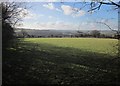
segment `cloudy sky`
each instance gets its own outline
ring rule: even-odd
[[[24,9],[24,12],[22,13],[28,13],[28,14],[25,18],[24,16],[22,23],[24,24],[21,26],[16,26],[19,28],[23,27],[21,28],[35,29],[46,30],[50,29],[55,30],[108,30],[108,28],[104,25],[95,22],[104,22],[114,29],[117,29],[118,19],[118,17],[117,10],[113,10],[114,7],[103,5],[100,10],[92,13],[87,11],[89,10],[89,7],[87,6],[81,9],[79,8],[83,7],[83,3],[68,2],[64,3],[56,2],[28,2],[27,5],[32,7],[28,9]],[[21,12],[21,16],[22,18],[22,14]],[[19,9],[21,9],[20,7]]]

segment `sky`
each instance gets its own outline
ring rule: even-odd
[[[118,28],[118,14],[117,10],[112,10],[115,8],[111,6],[102,5],[100,9],[93,12],[88,12],[89,9],[91,9],[87,6],[81,9],[79,9],[85,5],[81,2],[63,2],[65,3],[57,2],[27,2],[26,5],[32,7],[28,9],[24,9],[23,12],[22,11],[20,15],[23,19],[22,24],[21,26],[15,26],[18,28],[34,29],[45,30],[110,30],[104,25],[96,22],[103,22],[109,25],[111,28],[116,29]],[[22,13],[26,13],[28,14],[24,17],[23,17]],[[21,9],[23,8],[18,8]]]

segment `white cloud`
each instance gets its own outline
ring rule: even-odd
[[[59,30],[109,30],[108,27],[107,27],[104,25],[97,23],[93,21],[80,21],[75,24],[76,23],[72,23],[63,21],[49,22],[43,22],[45,23],[41,22],[35,21],[37,22],[33,21],[26,21],[28,22],[23,22],[23,26],[19,26],[22,28],[36,29],[49,30],[47,29]],[[109,21],[108,25],[110,25],[110,27],[114,28],[112,29],[116,29],[118,28],[114,26],[116,25],[114,21]],[[52,16],[49,16],[49,18],[52,18]],[[101,21],[103,21],[102,19]]]
[[[53,3],[47,3],[49,4],[44,4],[43,7],[45,7],[49,9],[54,10],[55,8]]]
[[[22,8],[18,8],[17,11],[23,10],[19,13],[18,17],[24,19],[30,19],[37,20],[39,18],[45,16],[42,14],[38,14],[34,13],[31,11],[27,9]]]
[[[61,30],[69,30],[74,29],[75,30],[76,29],[76,25],[71,23],[64,22],[60,21],[55,21],[57,22],[49,22],[45,23],[31,22],[33,23],[29,22],[24,22],[23,25],[18,27],[18,28],[22,28],[35,29],[48,30],[48,29]]]
[[[62,12],[60,9],[56,8],[56,11]]]
[[[19,27],[23,28],[34,29],[46,30],[50,29],[57,30],[100,30],[105,29],[107,28],[102,26],[100,27],[101,26],[96,23],[92,22],[87,23],[89,22],[82,22],[78,24],[77,22],[77,24],[71,23],[60,21],[55,21],[57,22],[52,22],[42,23],[34,22],[30,23],[32,22],[27,22],[23,23],[23,26],[18,27],[21,28]]]
[[[30,19],[37,20],[39,18],[45,16],[42,14],[36,14],[32,12],[28,11],[28,14],[22,19]]]
[[[64,12],[65,15],[71,15],[74,11],[72,7],[67,5],[62,5],[61,7]]]
[[[47,17],[50,19],[51,19],[54,17],[52,16]]]
[[[38,26],[39,29],[48,29],[61,30],[74,30],[78,29],[78,25],[76,24],[65,22],[61,21],[57,21],[55,22],[51,22],[43,23],[39,23],[35,26]]]
[[[79,10],[78,8],[74,8],[68,5],[62,5],[61,7],[65,15],[72,15],[73,17],[77,17],[85,15],[85,11],[83,10]]]
[[[42,14],[37,15],[40,17],[41,17],[45,16]]]
[[[81,10],[80,11],[73,15],[73,16],[77,17],[85,15],[85,11]]]
[[[56,6],[52,3],[47,3],[49,4],[45,4],[42,6],[51,10],[55,10],[61,12],[61,10],[55,7]]]

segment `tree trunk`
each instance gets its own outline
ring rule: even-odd
[[[118,7],[118,59],[120,56],[120,18],[119,20],[120,16],[120,7]],[[120,5],[120,0],[119,3]]]

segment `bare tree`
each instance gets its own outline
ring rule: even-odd
[[[1,7],[2,5],[2,19],[3,23],[6,22],[4,23],[8,23],[13,27],[20,21],[22,21],[22,17],[24,17],[28,14],[27,13],[23,11],[26,9],[27,9],[27,8],[24,3],[18,2],[2,2],[1,5],[2,3]]]
[[[1,21],[2,19],[2,36],[3,48],[5,44],[5,48],[9,43],[9,40],[13,39],[14,37],[15,39],[14,34],[14,29],[17,24],[19,24],[19,21],[22,21],[22,18],[26,15],[28,14],[23,11],[27,8],[26,7],[25,4],[20,2],[19,3],[17,2],[3,2],[0,4],[0,8],[2,8],[2,13],[1,11],[2,17]]]
[[[98,22],[96,23],[102,24],[108,27],[108,29],[116,33],[116,37],[119,41],[120,38],[119,32],[120,33],[118,30],[115,30],[108,25],[107,23],[103,22]]]
[[[83,0],[82,4],[83,4],[80,8],[79,6],[79,10],[80,10],[86,7],[87,6],[91,9],[88,9],[88,13],[89,12],[97,10],[101,10],[99,9],[103,6],[101,5],[107,5],[114,6],[114,9],[118,9],[120,7],[120,3],[119,5],[120,1],[116,2],[113,0],[89,0],[89,3],[88,0]],[[76,2],[75,1],[74,5],[81,3],[81,2],[78,1],[80,0],[75,0]],[[64,1],[65,0],[60,1],[63,3]]]
[[[100,9],[102,5],[108,5],[115,6],[114,10],[115,9],[118,9],[120,6],[119,2],[117,2],[117,3],[112,0],[108,0],[106,3],[106,0],[91,0],[90,7],[92,8],[88,11],[99,10]]]
[[[82,7],[81,6],[79,10],[80,10],[85,7],[88,6],[89,6],[90,9],[87,9],[89,10],[87,11],[92,13],[93,11],[100,10],[100,9],[102,6],[103,5],[107,5],[115,7],[114,8],[114,10],[118,10],[118,18],[120,17],[120,1],[116,2],[113,0],[91,0],[90,2],[86,2],[86,0],[82,0],[84,1],[84,5]],[[104,24],[106,26],[111,30],[115,32],[116,32],[118,40],[118,53],[119,53],[118,57],[120,57],[120,20],[118,19],[118,30],[116,30],[112,29],[109,25],[103,22],[96,22],[99,23]]]

